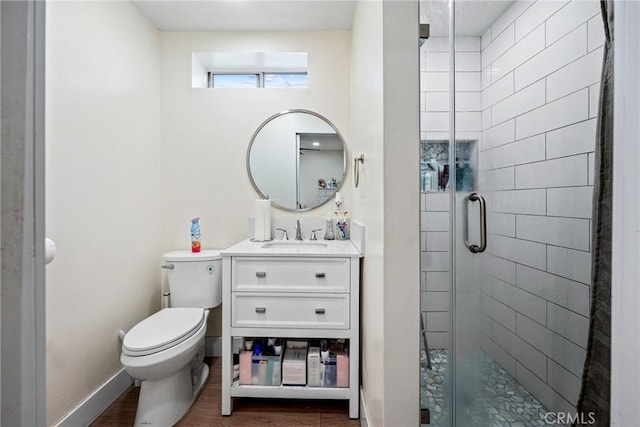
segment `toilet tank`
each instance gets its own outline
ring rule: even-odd
[[[222,304],[222,258],[219,251],[203,250],[197,254],[189,251],[174,251],[167,253],[163,256],[164,263],[167,273],[167,279],[170,291],[170,306],[177,307],[212,308]]]

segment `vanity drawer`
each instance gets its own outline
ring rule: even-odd
[[[231,322],[233,327],[296,328],[348,329],[350,325],[349,318],[349,294],[302,294],[280,293],[233,292],[232,297],[232,317]]]
[[[237,291],[275,291],[348,293],[350,280],[350,263],[348,258],[309,258],[303,257],[299,258],[273,257],[243,257],[234,259],[232,265],[232,290]]]

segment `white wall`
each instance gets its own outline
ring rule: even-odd
[[[517,2],[493,23],[482,39],[483,89],[482,93],[483,123],[481,188],[488,202],[489,244],[486,259],[489,277],[484,284],[484,349],[551,411],[572,411],[578,397],[587,341],[589,306],[593,157],[602,55],[603,33],[598,1],[568,1]]]
[[[351,36],[349,32],[231,32],[227,33],[161,33],[162,113],[162,207],[163,219],[161,251],[189,247],[189,219],[200,215],[203,248],[224,248],[248,237],[248,218],[254,216],[257,194],[252,187],[245,167],[247,149],[253,133],[264,120],[281,111],[298,108],[315,111],[330,120],[344,137],[348,148],[352,148],[350,134],[350,98]],[[200,89],[191,87],[192,52],[235,52],[249,52],[308,52],[309,89]],[[220,336],[221,312],[219,308],[210,316],[208,336]],[[290,214],[274,209],[271,215],[278,217],[326,216],[325,207],[300,214]],[[350,177],[342,189],[348,211],[352,203]],[[311,230],[302,230],[307,235]]]
[[[418,53],[417,2],[357,2],[352,33],[352,126],[354,155],[364,154],[365,162],[361,167],[360,186],[354,193],[354,217],[366,223],[366,255],[363,262],[362,306],[362,386],[367,420],[370,426],[395,425],[417,425],[419,410],[419,326],[417,314],[419,310],[419,237],[415,231],[419,226],[418,159],[419,126],[418,121]],[[414,159],[414,167],[408,167],[407,159]]]
[[[47,235],[56,241],[58,250],[56,260],[47,267],[47,424],[55,423],[121,369],[118,330],[129,328],[159,308],[160,260],[161,253],[159,47],[156,29],[128,2],[50,2],[47,6],[46,117],[47,191],[46,219]]]
[[[419,193],[419,59],[417,43],[418,37],[418,1],[385,1],[383,10],[384,118],[384,279],[384,336],[385,426],[411,426],[419,424],[419,395],[420,369],[419,364],[420,332],[418,315],[420,308],[420,240],[416,230],[420,228]],[[403,355],[399,358],[399,348]]]
[[[352,109],[351,116],[353,157],[365,153],[365,163],[361,165],[359,187],[354,193],[354,203],[353,216],[366,224],[366,256],[362,265],[361,314],[362,389],[367,412],[360,417],[366,417],[370,426],[384,426],[385,409],[384,404],[384,289],[383,267],[384,257],[384,231],[383,222],[384,200],[383,187],[384,183],[383,168],[383,123],[384,119],[383,98],[382,4],[378,2],[357,2],[352,29],[352,80],[351,95]]]

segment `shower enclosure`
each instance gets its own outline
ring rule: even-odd
[[[594,152],[604,38],[599,1],[588,0],[488,1],[420,0],[420,23],[429,25],[429,37],[420,40],[421,178],[421,319],[424,337],[421,352],[421,403],[423,424],[446,426],[526,426],[563,424],[575,417],[587,344],[590,299],[592,198],[594,175]]]

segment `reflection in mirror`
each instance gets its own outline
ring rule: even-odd
[[[259,194],[272,200],[273,206],[286,210],[301,211],[312,209],[321,205],[331,199],[344,180],[347,162],[347,151],[343,138],[333,124],[319,114],[305,110],[290,110],[275,115],[266,120],[254,133],[247,154],[247,166],[249,176],[254,187]]]

